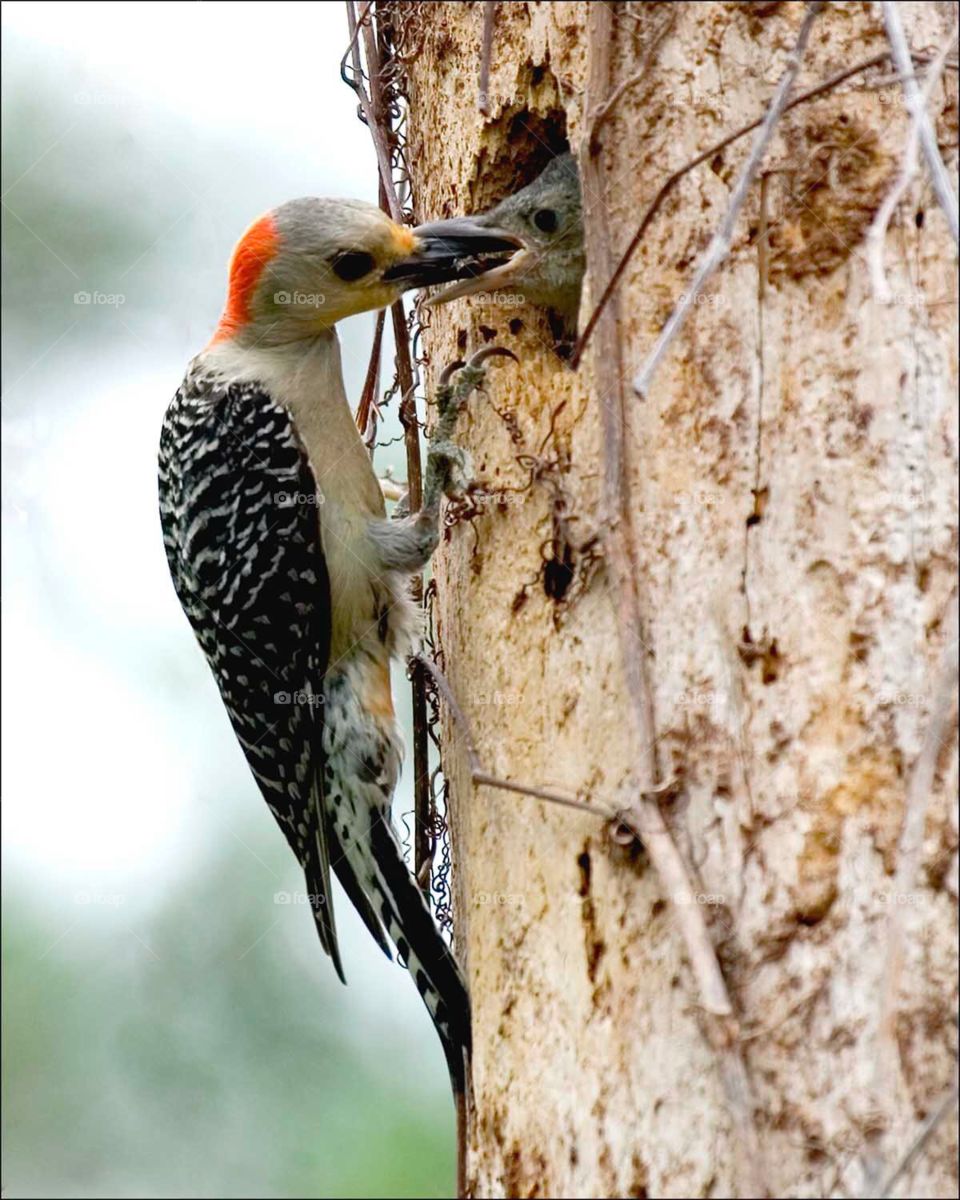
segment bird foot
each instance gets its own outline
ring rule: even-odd
[[[467,452],[453,441],[453,432],[460,413],[475,390],[482,390],[486,379],[485,361],[493,357],[508,357],[518,362],[512,351],[504,347],[484,347],[465,362],[457,361],[448,365],[442,372],[436,394],[438,418],[429,443],[424,493],[425,507],[430,508],[437,506],[441,494],[453,498],[462,496],[468,489],[472,475],[472,466]]]

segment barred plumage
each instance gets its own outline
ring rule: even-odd
[[[347,403],[334,324],[343,317],[391,304],[407,287],[452,280],[485,268],[476,256],[513,251],[517,239],[462,222],[424,234],[398,227],[380,210],[363,202],[305,199],[283,205],[252,225],[233,253],[227,304],[213,340],[190,368],[166,415],[160,443],[160,508],[166,552],[175,589],[217,681],[229,718],[264,797],[304,870],[319,937],[343,979],[330,887],[330,872],[335,873],[376,941],[389,954],[388,937],[406,964],[440,1034],[455,1090],[462,1099],[470,1044],[470,1008],[463,976],[403,858],[389,812],[402,758],[390,691],[390,660],[409,641],[410,611],[405,580],[425,565],[438,539],[439,487],[419,515],[387,522],[382,493]]]
[[[329,881],[331,867],[378,943],[389,954],[385,931],[407,965],[446,1045],[469,1044],[468,1000],[460,972],[406,866],[390,820],[390,802],[400,769],[401,745],[392,723],[368,712],[362,703],[370,657],[361,647],[330,668],[330,582],[322,549],[316,478],[288,413],[256,382],[228,383],[193,369],[169,406],[161,437],[159,463],[160,511],[166,553],[176,592],[215,677],[232,725],[266,801],[302,866],[320,939],[343,979]]]

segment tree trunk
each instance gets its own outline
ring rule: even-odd
[[[442,365],[489,342],[511,347],[521,362],[495,361],[459,430],[478,478],[494,493],[448,530],[436,560],[435,626],[446,677],[468,720],[484,772],[581,796],[598,816],[473,783],[463,727],[444,705],[443,766],[452,791],[457,930],[474,1000],[475,1052],[468,1175],[475,1196],[875,1195],[953,1085],[956,1054],[956,773],[949,675],[943,683],[956,546],[956,255],[923,166],[891,223],[885,255],[894,303],[874,299],[863,238],[898,173],[909,119],[887,62],[784,115],[738,222],[728,259],[702,295],[642,401],[630,384],[725,212],[754,136],[744,136],[683,177],[652,222],[578,371],[558,354],[547,314],[496,295],[433,309],[426,337],[433,384]],[[765,112],[805,17],[803,4],[497,4],[483,116],[478,101],[484,4],[387,5],[401,41],[410,109],[407,148],[420,220],[479,211],[536,176],[550,155],[569,146],[582,156],[590,112],[625,82],[587,155],[588,271],[581,330],[624,247],[668,174]],[[793,96],[887,47],[882,19],[870,4],[836,4],[818,15]],[[659,783],[656,801],[692,881],[693,920],[647,847],[610,828],[603,812],[637,805]],[[896,1186],[906,1196],[955,1196],[955,1114],[949,1112]],[[718,1023],[687,935],[704,921],[736,1014]],[[938,49],[953,22],[951,5],[899,5],[911,48]],[[956,143],[955,73],[948,71],[929,103],[944,154]],[[610,437],[623,413],[626,512],[611,521]],[[630,673],[651,685],[655,756],[649,755]],[[911,875],[907,796],[921,814],[918,871]],[[642,661],[624,662],[630,642],[631,594],[641,613]],[[933,785],[914,773],[933,725]],[[740,1094],[727,1064],[744,1064],[749,1090]],[[617,538],[633,577],[618,579]]]

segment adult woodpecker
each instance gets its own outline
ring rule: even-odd
[[[407,288],[454,280],[483,269],[486,255],[515,251],[516,239],[467,222],[439,223],[426,230],[401,228],[371,204],[346,200],[302,199],[284,204],[249,227],[232,256],[226,305],[213,339],[191,364],[165,416],[160,440],[159,493],[164,543],[174,587],[218,684],[229,718],[264,797],[302,866],[320,940],[343,980],[329,876],[334,872],[374,938],[389,956],[388,937],[413,976],[442,1040],[455,1091],[464,1091],[464,1055],[470,1047],[469,1002],[462,974],[405,862],[389,814],[402,751],[391,698],[390,661],[409,645],[416,624],[406,580],[424,566],[437,543],[440,493],[450,488],[456,454],[450,443],[433,444],[428,457],[423,511],[396,522],[386,520],[383,495],[346,400],[335,323],[346,316],[389,305]]]
[[[509,259],[477,275],[463,279],[435,295],[428,303],[435,304],[482,292],[506,292],[522,295],[527,302],[557,311],[568,333],[575,332],[585,263],[580,177],[573,154],[565,153],[554,158],[532,183],[512,194],[482,214],[459,219],[462,230],[482,228],[515,236],[521,248]],[[423,234],[445,230],[448,237],[458,229],[458,219],[420,227]]]

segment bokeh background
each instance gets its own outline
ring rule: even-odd
[[[406,974],[380,956],[342,896],[337,904],[350,988],[340,986],[318,944],[308,909],[286,901],[303,888],[296,865],[253,783],[167,576],[157,517],[155,459],[161,418],[190,358],[206,343],[220,311],[231,245],[252,218],[287,198],[311,193],[376,198],[376,163],[352,93],[338,77],[347,37],[343,5],[336,3],[9,3],[3,5],[3,459],[4,1137],[3,1187],[6,1197],[449,1196],[453,1181],[453,1119],[441,1052]],[[367,314],[341,327],[349,395],[360,396],[374,320]],[[412,807],[408,777],[397,799],[398,816]],[[378,465],[402,468],[394,450],[378,454]]]

